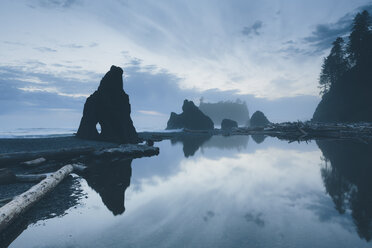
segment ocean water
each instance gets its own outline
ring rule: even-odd
[[[77,128],[15,128],[13,129],[0,129],[0,138],[44,138],[59,137],[70,136],[74,135],[77,131]],[[137,132],[145,132],[149,131],[156,132],[167,132],[182,131],[181,129],[179,130],[168,130],[160,129],[156,130],[144,127],[138,127],[140,128],[136,128]],[[100,129],[98,126],[97,130],[100,131]]]
[[[28,223],[9,247],[287,247],[359,247],[372,247],[372,197],[370,193],[372,186],[372,145],[351,141],[322,140],[305,143],[291,143],[264,136],[215,136],[171,141],[167,140],[154,144],[160,147],[160,154],[154,157],[114,161],[91,161],[89,173],[81,177],[76,175],[62,183],[51,196],[35,206]],[[40,213],[42,207],[63,197],[62,202]]]
[[[0,138],[41,138],[66,136],[70,136],[77,132],[77,128],[15,128],[13,129],[0,129]]]

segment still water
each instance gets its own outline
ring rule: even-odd
[[[28,226],[14,241],[10,247],[339,247],[371,247],[372,227],[372,151],[371,146],[351,141],[315,141],[308,143],[288,143],[274,138],[239,136],[228,137],[214,136],[156,143],[160,148],[160,154],[156,157],[110,162],[97,162],[91,165],[92,170],[82,178],[77,176],[63,183],[70,195],[69,200],[58,202],[60,209],[41,217]]]

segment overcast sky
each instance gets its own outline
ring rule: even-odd
[[[148,0],[133,1],[117,0],[106,1],[82,0],[1,0],[0,5],[0,118],[1,128],[30,127],[78,127],[85,98],[97,88],[100,80],[112,64],[123,67],[125,75],[124,88],[130,97],[134,122],[139,129],[165,127],[170,111],[180,112],[183,99],[188,98],[197,102],[202,95],[206,101],[233,100],[237,98],[247,101],[250,112],[260,109],[273,121],[298,120],[310,119],[319,99],[317,83],[322,58],[327,55],[332,41],[338,36],[347,35],[354,14],[363,9],[372,10],[372,1],[358,0],[303,0],[208,1]]]

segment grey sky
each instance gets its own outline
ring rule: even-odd
[[[371,1],[356,0],[304,1],[275,1],[271,0],[243,1],[179,1],[158,1],[144,0],[140,1],[48,0],[18,1],[4,0],[0,2],[0,74],[0,102],[9,108],[0,112],[1,122],[10,127],[33,111],[44,111],[46,118],[57,113],[63,118],[63,113],[75,112],[75,118],[65,125],[77,126],[85,97],[96,89],[100,79],[113,63],[124,68],[125,74],[125,88],[131,96],[134,119],[143,126],[151,118],[156,118],[159,124],[166,120],[170,111],[180,111],[184,96],[197,101],[202,95],[207,100],[234,100],[238,97],[246,101],[251,112],[258,109],[268,112],[268,116],[276,121],[309,119],[319,100],[317,84],[321,61],[335,37],[345,35],[355,13],[361,9],[371,9]],[[40,117],[39,125],[48,126],[47,122]],[[26,126],[29,119],[24,119],[21,124]]]

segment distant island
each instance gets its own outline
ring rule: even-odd
[[[334,42],[330,53],[324,60],[319,79],[319,87],[321,90],[322,99],[315,111],[312,120],[319,122],[372,122],[372,99],[371,95],[372,89],[372,72],[371,68],[372,62],[372,23],[370,15],[367,11],[363,11],[355,16],[350,34],[347,38],[347,43],[342,37],[338,37]]]
[[[203,113],[211,118],[215,125],[221,125],[222,119],[230,119],[235,121],[241,126],[248,126],[250,118],[248,108],[246,102],[238,99],[235,102],[231,101],[221,101],[216,103],[212,103],[204,102],[203,97],[200,100],[199,108]]]

